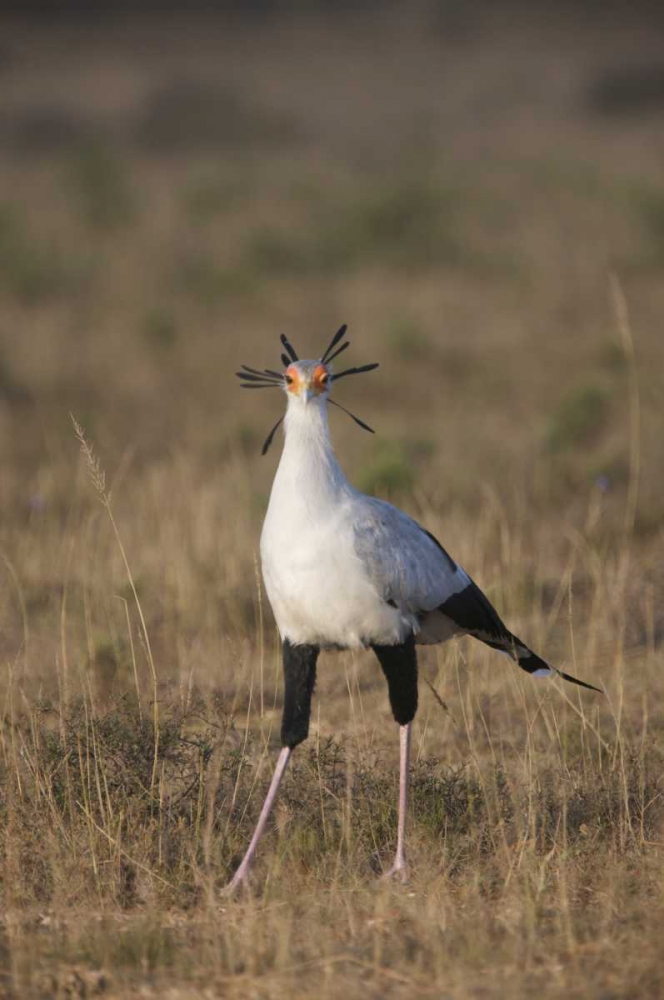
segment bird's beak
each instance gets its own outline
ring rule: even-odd
[[[311,388],[307,386],[302,389],[300,394],[303,399],[304,403],[306,404],[312,399],[315,394]]]

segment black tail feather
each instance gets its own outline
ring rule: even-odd
[[[543,676],[556,674],[565,680],[590,690],[604,693],[601,689],[567,674],[552,666],[534,653],[518,637],[511,633],[487,598],[476,584],[469,578],[466,587],[450,595],[438,609],[456,625],[458,632],[468,634],[496,650],[507,654],[525,671],[531,674]],[[454,573],[457,569],[456,565],[452,564]],[[437,545],[436,539],[430,536]]]
[[[576,678],[556,668],[553,668],[558,675],[565,680],[581,687],[603,694],[606,694],[603,690],[589,683]]]
[[[543,676],[548,673],[558,675],[564,680],[587,689],[603,694],[602,689],[553,667],[536,654],[531,651],[522,641],[509,632],[503,637],[496,639],[489,640],[482,638],[484,642],[492,648],[506,653],[525,671],[533,675],[541,671]]]
[[[546,671],[556,674],[568,682],[599,693],[604,693],[601,689],[587,682],[578,679],[552,666],[530,650],[517,636],[510,635],[508,651],[522,669],[529,673],[534,674],[540,671]]]

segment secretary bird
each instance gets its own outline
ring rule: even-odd
[[[285,443],[271,493],[260,542],[262,569],[266,591],[281,635],[285,689],[281,734],[282,747],[268,792],[247,851],[228,887],[230,892],[247,881],[255,853],[293,749],[307,738],[318,656],[321,649],[373,649],[385,674],[392,713],[400,728],[400,783],[396,855],[387,875],[407,880],[405,844],[411,726],[418,703],[416,645],[441,643],[454,636],[468,635],[509,656],[524,670],[537,678],[554,674],[590,690],[600,690],[549,665],[510,632],[484,594],[430,532],[392,504],[359,492],[349,484],[333,452],[326,413],[329,403],[342,409],[360,426],[373,433],[372,428],[330,398],[330,387],[344,377],[371,371],[379,365],[368,364],[334,373],[331,363],[349,346],[343,325],[319,360],[300,360],[286,336],[281,335],[283,371],[243,367],[237,374],[246,389],[281,388],[287,395],[287,410],[267,436],[262,453],[267,451],[280,424],[284,421]]]

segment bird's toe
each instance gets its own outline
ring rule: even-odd
[[[409,871],[408,866],[404,859],[397,859],[392,865],[381,877],[381,881],[398,881],[406,885],[409,881]]]
[[[222,896],[227,897],[236,897],[243,893],[247,894],[250,890],[250,879],[248,873],[237,871],[231,880],[221,891]]]

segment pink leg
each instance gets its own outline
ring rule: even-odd
[[[240,865],[226,889],[226,893],[232,893],[241,885],[247,884],[253,859],[260,839],[263,833],[277,794],[279,786],[289,760],[292,751],[290,747],[283,747],[280,752],[272,780],[250,843]]]
[[[386,879],[397,875],[403,883],[408,882],[408,868],[405,853],[405,834],[408,799],[411,723],[400,727],[400,778],[397,847],[394,861],[391,867],[385,874]]]

